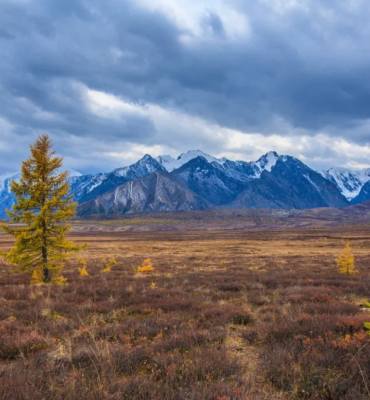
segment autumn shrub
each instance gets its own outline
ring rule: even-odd
[[[148,258],[143,261],[142,265],[137,268],[137,272],[145,273],[146,272],[150,272],[154,271],[154,269],[151,262],[150,258]]]
[[[78,268],[79,274],[80,276],[84,277],[89,276],[89,272],[88,274],[86,267],[87,265],[85,259],[83,257],[79,257],[78,260],[79,270]]]
[[[22,329],[18,331],[9,331],[8,333],[5,327],[5,331],[0,331],[0,360],[11,360],[16,358],[21,355],[26,357],[32,354],[38,352],[46,347],[46,340],[36,332],[29,329]]]
[[[238,312],[235,313],[233,317],[233,323],[239,325],[246,325],[248,324],[253,320],[250,314],[251,313],[238,311]]]

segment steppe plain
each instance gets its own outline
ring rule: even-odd
[[[118,219],[77,220],[73,222],[70,238],[79,243],[87,242],[88,246],[81,254],[86,260],[89,277],[79,276],[76,258],[67,264],[64,275],[68,280],[67,286],[29,285],[29,276],[8,273],[10,269],[3,261],[0,266],[0,398],[5,400],[78,399],[85,400],[116,399],[157,400],[318,399],[370,399],[370,339],[362,325],[370,319],[366,303],[370,298],[370,225],[364,212],[342,217],[320,210],[311,212],[231,212],[136,215]],[[348,276],[338,274],[335,260],[347,241],[351,244],[359,274]],[[138,274],[137,269],[149,257],[155,271]],[[0,251],[12,246],[12,239],[0,234]],[[103,259],[116,259],[110,272],[102,273]]]

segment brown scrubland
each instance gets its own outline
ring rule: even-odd
[[[158,220],[156,224],[137,219],[129,221],[76,221],[70,237],[76,244],[89,243],[79,255],[85,260],[87,274],[80,275],[81,261],[76,258],[66,265],[63,275],[68,281],[67,285],[29,285],[29,276],[9,273],[10,268],[3,261],[0,266],[0,398],[5,400],[118,399],[152,400],[333,399],[357,400],[370,398],[370,338],[364,329],[364,322],[370,321],[370,311],[366,304],[370,297],[370,226],[265,228],[249,230],[221,229],[202,220],[202,229],[192,230],[193,223]],[[336,259],[348,241],[354,255],[357,275],[339,274]],[[1,234],[0,250],[10,249],[13,240]],[[148,266],[147,258],[153,268],[140,273],[138,267]],[[114,259],[107,271],[104,264]]]

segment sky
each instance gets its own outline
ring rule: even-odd
[[[39,134],[49,133],[57,152],[64,157],[65,167],[85,173],[107,171],[133,163],[147,153],[155,156],[167,154],[175,156],[192,149],[198,149],[217,157],[248,161],[255,160],[269,151],[296,156],[316,170],[337,166],[353,168],[370,168],[370,5],[367,0],[0,0],[0,173],[19,170],[21,161],[29,155],[29,146]]]

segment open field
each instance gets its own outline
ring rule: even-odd
[[[370,351],[369,338],[364,331],[363,323],[370,320],[370,313],[364,305],[370,296],[370,226],[350,227],[232,230],[205,229],[194,231],[186,223],[172,231],[157,231],[138,220],[136,224],[131,221],[129,233],[124,230],[125,224],[113,221],[93,223],[79,222],[74,225],[71,237],[77,242],[88,242],[90,246],[83,252],[90,277],[79,277],[75,260],[68,265],[64,274],[70,283],[66,286],[29,286],[27,276],[8,274],[9,268],[2,263],[0,267],[0,398],[6,400],[35,399],[89,399],[183,400],[300,399],[370,399]],[[335,259],[347,240],[351,243],[359,273],[350,277],[338,274]],[[149,256],[155,272],[146,274],[136,272],[137,267]],[[101,273],[102,265],[101,259],[115,257],[117,263],[109,273]],[[0,235],[0,249],[5,251],[11,244],[11,239]],[[171,223],[161,221],[167,228]]]
[[[345,208],[324,208],[300,210],[230,210],[202,211],[147,213],[116,215],[100,215],[84,220],[74,220],[74,232],[99,231],[103,232],[110,231],[120,232],[139,231],[144,232],[153,230],[158,231],[199,231],[222,230],[235,230],[297,228],[308,228],[319,227],[347,229],[354,226],[370,226],[370,201],[361,204]]]

